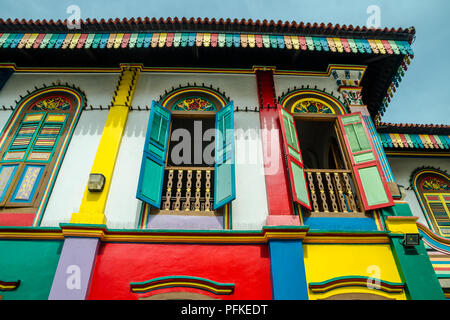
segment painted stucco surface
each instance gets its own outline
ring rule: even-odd
[[[281,75],[274,75],[274,83],[277,96],[282,96],[283,92],[286,94],[288,90],[293,91],[295,86],[297,89],[301,89],[303,85],[306,90],[308,84],[310,89],[314,89],[316,85],[318,90],[322,90],[325,88],[327,93],[331,93],[333,91],[334,96],[338,98],[343,101],[342,95],[338,91],[338,87],[334,78],[330,75],[329,77],[321,76],[303,76]]]
[[[27,90],[30,91],[34,90],[34,87],[41,88],[45,84],[47,87],[53,84],[64,84],[67,82],[69,86],[75,86],[80,88],[85,93],[87,100],[87,105],[91,105],[97,109],[101,104],[104,108],[111,103],[111,101],[119,75],[119,73],[37,73],[14,73],[6,83],[0,92],[0,98],[3,105],[16,107],[15,100],[20,101],[20,95],[24,96],[27,95]]]
[[[76,127],[62,164],[46,209],[40,225],[43,226],[59,226],[59,223],[63,223],[70,222],[71,214],[78,211],[89,176],[107,116],[107,111],[83,111]]]
[[[7,240],[2,240],[0,243],[0,281],[15,281],[20,280],[21,282],[19,286],[16,290],[7,292],[0,292],[3,300],[47,300],[49,294],[61,251],[63,243],[62,241],[47,241]]]
[[[0,113],[0,132],[2,132],[4,128],[7,123],[8,120],[12,113],[12,111],[10,110],[1,110]],[[1,95],[1,90],[0,92],[0,97]]]
[[[349,245],[339,244],[312,244],[303,246],[306,277],[308,284],[312,282],[320,282],[332,279],[337,277],[354,276],[360,276],[376,278],[386,281],[397,283],[403,282],[402,281],[396,265],[394,257],[389,244],[371,245],[367,245],[353,244]],[[315,294],[309,288],[309,299],[314,300],[328,297],[336,294],[347,293],[369,293],[378,294],[382,296],[397,299],[406,299],[405,293],[397,294],[388,294],[379,290],[375,291],[366,287],[348,287],[342,288],[334,289],[325,293]]]
[[[225,74],[191,73],[142,73],[137,84],[132,106],[138,106],[145,107],[146,105],[150,107],[153,100],[159,101],[161,95],[166,91],[170,92],[172,87],[177,88],[179,85],[186,86],[187,84],[201,86],[203,84],[209,88],[211,84],[215,90],[219,87],[220,93],[224,92],[230,100],[234,101],[234,106],[244,107],[247,106],[252,109],[258,105],[256,79],[254,75]]]
[[[128,116],[127,122],[116,162],[108,198],[106,205],[105,212],[107,220],[107,226],[110,228],[136,228],[141,208],[141,201],[136,198],[136,193],[139,177],[145,138],[148,123],[149,111],[131,111]]]
[[[271,299],[270,268],[269,254],[267,246],[259,245],[202,245],[142,244],[106,243],[101,246],[95,266],[89,299],[136,299],[168,291],[187,291],[201,293],[215,298],[226,299]],[[130,282],[141,282],[160,277],[168,277],[170,276],[187,276],[204,278],[221,283],[235,283],[234,294],[217,296],[206,291],[186,288],[176,288],[152,291],[147,293],[137,294],[130,292]]]
[[[232,228],[238,230],[260,230],[265,223],[268,214],[267,197],[264,173],[259,114],[254,112],[235,112],[235,157],[236,164],[235,168],[236,184],[236,198],[232,203]]]

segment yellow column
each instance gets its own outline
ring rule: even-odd
[[[122,71],[109,112],[92,168],[90,173],[102,173],[106,180],[102,192],[90,192],[86,186],[83,198],[78,213],[73,213],[71,219],[71,223],[90,224],[106,224],[106,217],[104,213],[116,160],[119,150],[122,137],[125,127],[129,110],[134,93],[141,66],[131,65],[121,65]]]

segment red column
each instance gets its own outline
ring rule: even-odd
[[[272,71],[260,70],[256,70],[256,76],[260,109],[261,134],[263,151],[264,167],[269,215],[267,221],[267,225],[300,225],[298,217],[293,214],[293,206],[286,165],[278,113],[276,106],[276,98]]]

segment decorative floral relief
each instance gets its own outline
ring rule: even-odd
[[[70,108],[70,103],[65,99],[61,97],[52,97],[50,98],[44,99],[37,102],[31,109],[32,110],[69,110]]]
[[[362,97],[362,93],[361,90],[342,90],[341,92],[344,99],[348,106],[349,105],[363,105]]]
[[[206,99],[199,97],[190,97],[177,101],[172,108],[172,110],[181,111],[216,111],[216,109],[213,103]]]
[[[29,200],[39,174],[42,169],[42,167],[28,167],[24,177],[22,181],[16,196],[15,199],[18,200]]]
[[[307,113],[314,113],[331,114],[333,113],[332,109],[320,102],[315,100],[300,100],[293,105],[293,110],[294,112]]]
[[[5,166],[7,167],[2,167],[0,173],[0,195],[2,195],[5,190],[5,188],[15,168],[15,166]]]
[[[435,190],[433,191],[440,190],[450,190],[450,188],[448,184],[442,179],[435,177],[427,177],[423,180],[422,181],[422,190]]]

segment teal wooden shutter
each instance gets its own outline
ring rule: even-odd
[[[371,138],[362,117],[361,112],[338,116],[338,122],[345,140],[346,147],[350,157],[353,170],[362,199],[365,210],[371,210],[394,205],[391,193],[390,192]]]
[[[215,164],[214,181],[215,185],[214,192],[214,208],[215,210],[223,206],[236,198],[235,183],[235,165],[234,142],[234,115],[233,102],[230,102],[227,106],[221,109],[216,115],[215,157]]]
[[[164,175],[165,163],[168,145],[168,140],[170,128],[171,113],[156,102],[154,100],[150,112],[142,160],[137,192],[136,197],[141,200],[155,207],[160,208]]]
[[[310,196],[308,191],[300,147],[293,115],[279,105],[279,114],[281,133],[283,138],[288,170],[293,200],[311,211]]]

